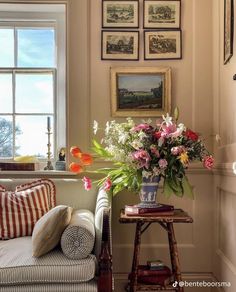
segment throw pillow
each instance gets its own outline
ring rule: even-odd
[[[46,179],[39,179],[29,183],[23,184],[16,187],[16,190],[17,192],[27,190],[31,188],[44,185],[46,187],[49,204],[50,209],[56,206],[56,189],[55,185],[52,180]]]
[[[52,209],[37,221],[34,228],[32,236],[32,249],[34,257],[39,257],[45,254],[54,248],[60,241],[61,235],[64,230],[69,223],[71,218],[72,208],[64,205],[60,205]]]
[[[46,213],[53,207],[55,206],[55,186],[53,182],[45,179],[46,180],[37,180],[30,183],[19,186],[17,186],[15,192],[10,191],[6,191],[1,185],[0,190],[0,239],[9,239],[17,237],[28,236],[32,235],[33,228],[38,219],[42,217]]]
[[[94,216],[92,212],[88,210],[77,210],[73,212],[70,223],[65,230],[62,235],[61,240],[61,247],[63,252],[68,258],[73,259],[81,259],[85,258],[92,252],[94,245],[95,239]]]
[[[55,202],[55,189],[50,189],[48,180],[46,181],[41,180],[36,182],[22,186],[17,187],[15,192],[10,191],[6,191],[0,190],[0,239],[9,239],[17,237],[28,236],[32,235],[33,228],[38,219],[42,217],[50,208],[54,206]],[[54,185],[53,182],[50,182],[50,186]]]

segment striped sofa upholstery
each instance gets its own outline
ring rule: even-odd
[[[65,257],[60,248],[54,250],[39,258],[32,258],[32,252],[31,237],[29,236],[6,240],[0,240],[0,292],[32,292],[36,291],[41,292],[52,292],[69,291],[92,292],[99,291],[97,285],[97,278],[96,274],[99,252],[101,249],[101,243],[103,215],[103,210],[110,207],[110,202],[106,193],[102,189],[97,193],[96,189],[89,193],[84,191],[79,180],[59,180],[54,180],[57,190],[56,201],[57,205],[64,204],[71,206],[77,209],[87,209],[95,213],[95,228],[96,232],[95,253],[90,255],[86,259],[78,260],[72,260]],[[15,186],[26,182],[23,180],[14,179],[16,180],[0,180],[0,184],[6,186],[6,188],[14,190]]]

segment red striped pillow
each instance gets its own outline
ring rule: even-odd
[[[38,181],[26,185],[17,187],[16,192],[4,191],[0,191],[0,239],[8,239],[17,237],[28,236],[32,235],[32,233],[35,223],[46,213],[53,207],[55,206],[55,187],[52,181],[54,193],[51,195],[50,190],[48,183],[42,183],[41,179],[41,184],[37,183]]]

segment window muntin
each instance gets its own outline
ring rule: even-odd
[[[24,26],[19,28],[19,22],[17,27],[13,25],[9,28],[5,28],[0,27],[0,36],[5,34],[9,31],[14,30],[14,66],[5,68],[0,66],[0,96],[0,100],[4,105],[0,107],[0,142],[4,139],[8,141],[8,148],[12,148],[8,151],[6,145],[0,149],[0,158],[6,157],[11,159],[19,155],[35,155],[41,159],[46,158],[47,149],[46,122],[48,115],[52,120],[56,120],[56,103],[55,99],[56,85],[56,64],[55,27],[40,27],[39,22],[36,27],[28,23],[28,27]],[[56,127],[52,129],[54,135],[51,135],[52,145],[55,145]],[[8,125],[8,133],[9,137],[4,137],[7,133],[4,134],[2,127]],[[8,55],[10,61],[6,60],[4,64],[10,64],[12,56]],[[3,79],[9,79],[6,84]],[[11,128],[14,133],[9,133]],[[33,141],[41,141],[37,144]],[[51,153],[54,150],[52,146]]]

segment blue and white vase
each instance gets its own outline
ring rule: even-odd
[[[159,205],[158,204],[156,201],[157,194],[159,182],[160,180],[160,176],[153,176],[149,177],[143,177],[142,180],[141,189],[139,194],[141,203],[137,204],[140,206],[138,207],[147,208],[155,208]]]

